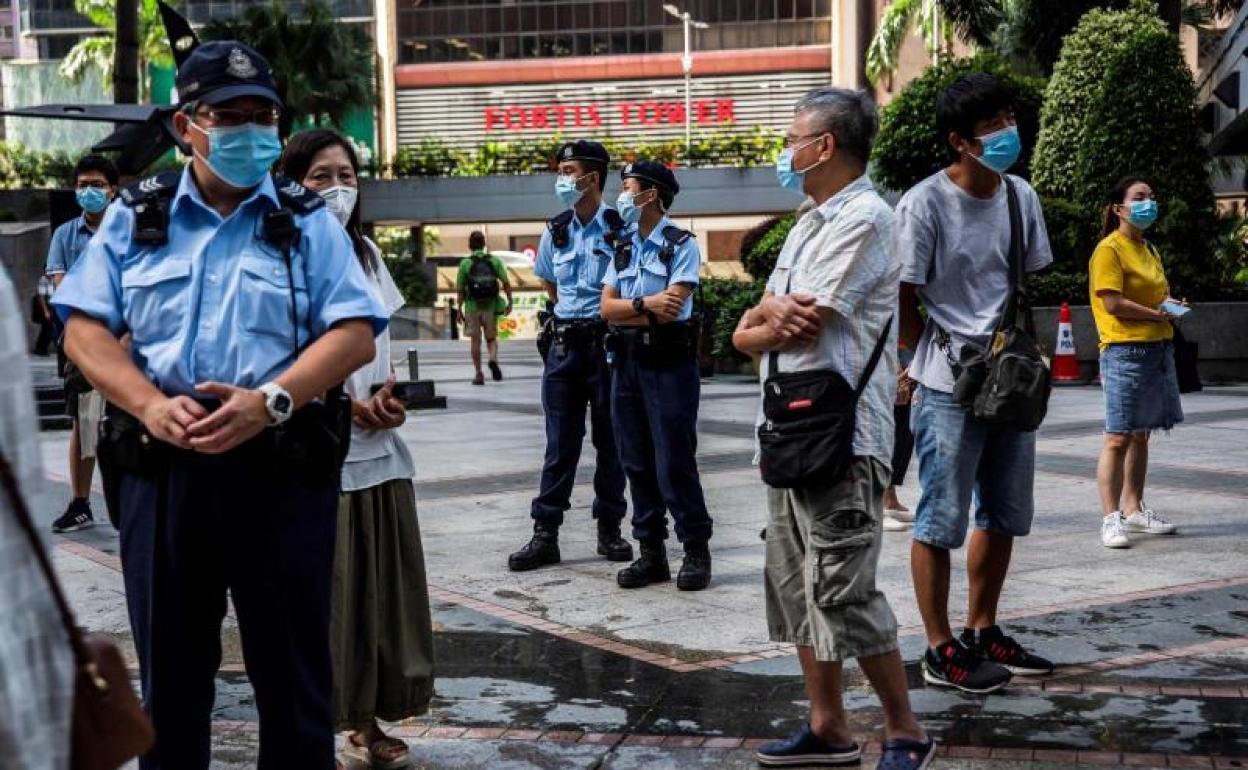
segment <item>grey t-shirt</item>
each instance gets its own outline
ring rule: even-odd
[[[896,252],[901,264],[900,281],[918,286],[918,294],[929,315],[908,375],[930,389],[951,393],[955,384],[947,353],[936,343],[933,321],[951,335],[950,355],[957,361],[963,345],[969,342],[981,348],[987,347],[1009,294],[1009,263],[1010,228],[1006,188],[1002,184],[991,199],[978,199],[958,187],[943,169],[920,183],[903,196],[896,209]],[[1023,179],[1007,175],[1019,197],[1026,271],[1038,271],[1053,262],[1038,195]]]

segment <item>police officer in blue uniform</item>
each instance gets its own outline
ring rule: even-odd
[[[351,421],[338,387],[349,374],[372,359],[374,337],[386,324],[345,232],[315,194],[268,174],[281,149],[277,127],[282,107],[267,61],[236,41],[200,45],[180,67],[176,83],[182,102],[173,124],[194,155],[187,169],[141,181],[110,207],[96,236],[58,289],[53,303],[67,323],[67,352],[117,410],[106,418],[99,448],[118,470],[122,563],[131,623],[140,664],[144,701],[156,728],[157,744],[141,761],[142,769],[206,770],[210,760],[210,726],[228,590],[236,611],[248,678],[255,690],[260,720],[259,769],[328,770],[334,766],[329,620],[339,472]],[[117,339],[130,333],[129,352]]]
[[[539,493],[530,506],[535,532],[529,543],[508,558],[511,571],[524,571],[559,562],[558,530],[568,509],[584,437],[587,405],[590,412],[592,441],[597,453],[594,486],[593,516],[597,521],[597,553],[614,562],[632,561],[633,547],[621,536],[620,525],[626,512],[624,473],[620,463],[611,424],[610,403],[611,375],[603,345],[606,326],[600,317],[601,281],[615,253],[615,243],[624,237],[625,224],[616,211],[601,202],[609,161],[607,150],[598,142],[578,141],[563,145],[556,155],[558,170],[555,193],[566,209],[548,222],[539,246],[535,269],[554,305],[554,317],[545,333],[549,335],[542,384],[542,400],[546,421],[547,446]]]
[[[700,383],[696,350],[699,328],[692,318],[693,292],[699,281],[700,254],[692,234],[673,225],[667,214],[680,188],[673,172],[661,163],[642,161],[625,166],[616,210],[630,226],[629,236],[617,251],[603,281],[602,315],[612,326],[609,344],[616,366],[612,392],[614,426],[633,499],[633,535],[640,543],[641,557],[616,575],[620,587],[634,588],[671,579],[664,543],[667,537],[666,510],[672,514],[677,537],[684,547],[685,557],[676,582],[680,590],[702,590],[711,579],[710,541],[713,524],[706,507],[695,456]]]

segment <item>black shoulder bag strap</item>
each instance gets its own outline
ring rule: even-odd
[[[1025,288],[1025,257],[1022,232],[1023,228],[1021,209],[1016,189],[1008,177],[1003,176],[1002,181],[1006,188],[1010,228],[1011,232],[1008,257],[1010,294],[997,327],[998,333],[1017,328],[1021,328],[1034,338],[1034,323]]]
[[[894,316],[890,316],[880,336],[877,341],[855,388],[854,393],[854,403],[859,400],[877,366],[889,337]],[[768,377],[774,376],[779,373],[779,357],[780,351],[773,350],[768,353]],[[792,275],[796,268],[796,263],[790,270],[786,282],[785,293],[786,297],[791,290]]]

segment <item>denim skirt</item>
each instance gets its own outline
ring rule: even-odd
[[[1168,430],[1183,420],[1183,415],[1175,365],[1173,344],[1168,341],[1110,344],[1102,352],[1100,358],[1100,372],[1106,409],[1106,433],[1125,434],[1155,430]]]

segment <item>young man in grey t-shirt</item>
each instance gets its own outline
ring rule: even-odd
[[[897,251],[901,264],[901,342],[916,350],[908,375],[919,384],[911,411],[922,490],[914,524],[911,562],[916,595],[930,645],[922,663],[926,682],[973,692],[992,692],[1006,685],[1013,674],[1035,675],[1051,673],[1053,666],[1004,634],[995,617],[1015,538],[1029,534],[1032,519],[1036,434],[992,428],[974,419],[952,398],[955,379],[951,364],[959,360],[963,346],[987,347],[1009,295],[1009,250],[1011,237],[1006,182],[1013,186],[1020,205],[1026,271],[1037,271],[1053,261],[1038,197],[1025,180],[1004,174],[1017,159],[1021,148],[1009,89],[990,74],[976,73],[961,78],[943,92],[937,102],[937,129],[948,141],[951,164],[911,189],[897,205]],[[972,498],[976,504],[974,529],[967,552],[969,603],[966,629],[955,639],[947,616],[951,552],[965,541]],[[925,328],[919,312],[920,301],[929,314]]]

